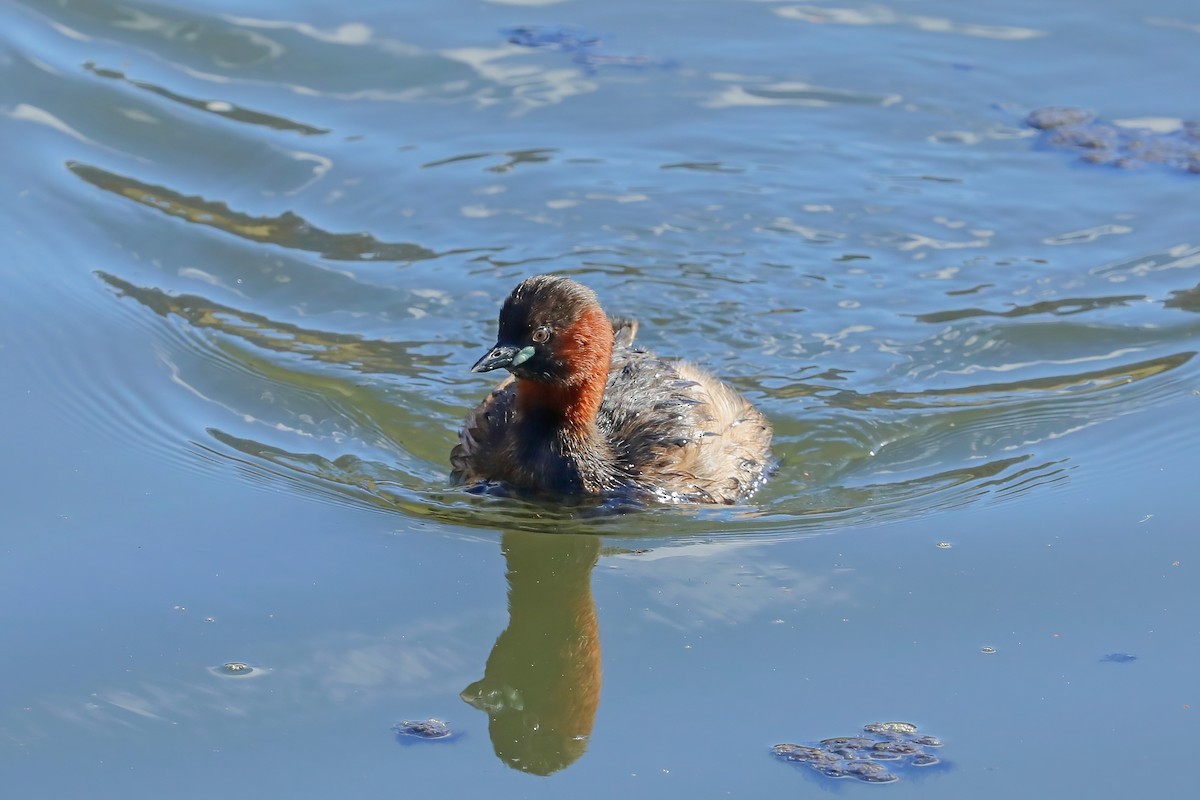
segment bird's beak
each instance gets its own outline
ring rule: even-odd
[[[518,348],[498,344],[476,362],[471,369],[472,372],[479,373],[490,371],[499,368],[512,366],[514,358],[518,353]]]
[[[497,344],[494,348],[479,360],[472,368],[471,372],[485,372],[501,367],[505,367],[511,370],[519,366],[534,356],[535,350],[533,346],[518,347]]]

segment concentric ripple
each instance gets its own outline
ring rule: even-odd
[[[809,74],[735,50],[720,57],[654,51],[630,32],[602,54],[586,29],[512,22],[450,32],[335,14],[321,21],[176,9],[147,2],[14,2],[0,98],[0,128],[30,147],[11,179],[44,213],[18,220],[14,233],[44,239],[45,262],[27,267],[22,325],[55,357],[31,358],[69,422],[173,465],[304,497],[454,526],[784,536],[1051,493],[1092,468],[1130,469],[1177,446],[1180,409],[1198,387],[1200,262],[1192,228],[1160,210],[1187,207],[1192,189],[1148,173],[1115,203],[1105,171],[1083,170],[1074,200],[1026,190],[1056,163],[977,98],[924,99],[878,64]],[[779,470],[754,498],[734,508],[626,508],[538,505],[449,487],[446,460],[460,421],[490,386],[467,368],[491,337],[498,306],[516,280],[538,270],[569,274],[596,287],[610,312],[639,317],[646,347],[699,362],[743,390],[773,420]],[[898,30],[906,37],[984,40],[997,47],[1039,46],[1051,31],[883,9],[790,4],[747,11],[760,28],[804,32],[819,47],[859,26]],[[924,79],[942,81],[944,65],[929,64]]]

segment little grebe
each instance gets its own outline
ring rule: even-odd
[[[501,482],[517,489],[577,495],[635,494],[676,502],[732,503],[754,492],[769,472],[771,428],[761,412],[726,384],[684,361],[666,361],[633,345],[637,322],[605,315],[593,290],[567,278],[545,275],[528,278],[513,290],[501,309],[497,344],[471,368],[476,373],[504,367],[512,373],[468,417],[451,454],[452,478],[459,483]]]

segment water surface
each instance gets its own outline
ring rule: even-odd
[[[1200,439],[1200,247],[1195,226],[1200,177],[1156,165],[1100,166],[1044,142],[1022,120],[1042,105],[1084,106],[1123,126],[1170,133],[1199,118],[1200,16],[1185,0],[825,5],[754,2],[191,3],[7,0],[0,4],[0,162],[8,286],[0,296],[0,414],[7,424],[0,600],[8,610],[0,698],[2,782],[27,796],[209,797],[226,790],[303,797],[340,793],[487,792],[504,797],[731,796],[822,791],[821,779],[771,759],[770,746],[850,734],[873,721],[908,719],[945,741],[943,765],[880,790],[898,795],[1007,797],[1018,791],[1116,798],[1181,792],[1196,731],[1197,591],[1194,489]],[[447,484],[447,455],[463,415],[491,386],[468,368],[491,342],[499,303],[522,277],[551,270],[591,284],[611,312],[638,317],[645,346],[703,364],[752,398],[775,424],[779,473],[758,495],[737,508],[659,508],[608,518],[468,494]],[[456,738],[403,745],[390,726],[426,716],[449,721]],[[511,32],[520,25],[550,36],[539,48]]]

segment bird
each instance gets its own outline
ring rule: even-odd
[[[497,342],[470,368],[475,374],[503,368],[511,373],[467,416],[450,456],[452,482],[479,490],[494,487],[528,494],[567,497],[626,497],[640,502],[733,504],[751,496],[766,480],[775,466],[770,449],[772,429],[763,413],[727,384],[687,361],[663,359],[633,344],[639,326],[634,319],[607,316],[593,290],[571,278],[539,274],[522,281],[506,299],[499,314]]]

